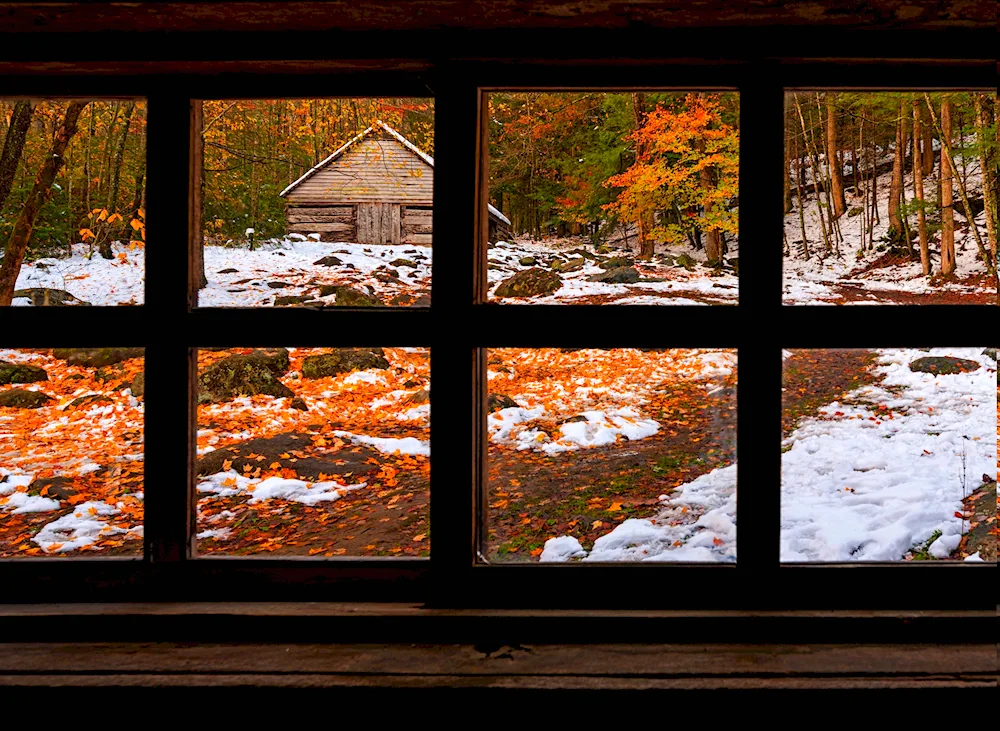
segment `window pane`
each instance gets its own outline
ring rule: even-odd
[[[434,160],[434,107],[432,99],[380,98],[362,98],[207,101],[203,102],[203,254],[206,285],[198,294],[202,307],[304,306],[317,307],[429,306],[430,294]]]
[[[550,349],[490,349],[488,356],[489,461],[487,551],[490,562],[635,561],[731,562],[736,560],[736,350],[720,350]]]
[[[997,180],[995,92],[851,92],[798,90],[785,95],[784,265],[784,304],[997,304],[995,275],[997,186],[983,180]]]
[[[997,393],[995,349],[967,348],[920,349],[829,349],[784,351],[781,558],[788,562],[825,562],[931,560],[996,560],[996,501]]]
[[[422,557],[429,556],[429,427],[430,413],[429,350],[424,348],[362,348],[350,349],[276,348],[198,351],[198,374],[197,547],[200,554],[291,556],[396,556]]]
[[[142,348],[103,348],[38,350],[0,349],[0,558],[141,556],[143,549],[143,427],[144,361]]]
[[[4,164],[0,166],[0,301],[0,306],[142,305],[144,297],[146,103],[139,100],[0,99],[0,135],[3,139]]]
[[[735,304],[738,297],[738,223],[739,95],[732,92],[553,92],[500,92],[489,94],[489,163],[488,260],[489,299],[504,304]]]

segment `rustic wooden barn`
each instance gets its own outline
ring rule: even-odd
[[[282,191],[280,195],[285,198],[288,233],[320,234],[321,240],[371,244],[404,244],[431,245],[433,236],[432,225],[434,160],[396,131],[380,120],[349,141]],[[489,205],[489,234],[491,240],[510,234],[510,221],[494,208]]]

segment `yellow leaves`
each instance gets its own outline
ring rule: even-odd
[[[88,228],[84,228],[79,230],[79,234],[82,238],[84,242],[88,241],[89,239],[96,238],[96,236],[92,230]]]
[[[290,459],[291,455],[289,453],[285,452],[286,453],[281,453],[279,456],[280,459]]]
[[[426,534],[418,534],[412,538],[413,542],[421,542],[426,539]]]
[[[274,470],[278,470],[282,468],[282,466],[280,462],[274,461],[276,462],[272,462],[269,466],[269,469]]]
[[[137,231],[143,227],[143,222],[137,219],[133,219],[130,221],[130,225],[133,230]]]
[[[85,501],[86,497],[81,494],[75,494],[67,498],[67,502],[71,505],[75,505]]]
[[[227,459],[223,461],[223,471],[225,472],[230,470],[232,466],[233,462],[233,460],[229,459]]]
[[[224,487],[234,487],[238,485],[238,480],[234,477],[228,477],[220,484]]]
[[[540,556],[543,551],[541,547],[530,550],[530,554],[532,557],[536,557]]]
[[[98,511],[93,507],[89,507],[88,510],[89,515],[94,516],[95,514],[96,516]]]
[[[114,213],[107,217],[107,224],[110,225],[117,222],[123,220],[123,218],[119,213]]]
[[[613,501],[611,505],[606,512],[617,512],[622,510],[622,503],[618,501]]]
[[[596,530],[604,526],[605,525],[603,521],[599,520],[595,520],[591,525],[591,528]]]

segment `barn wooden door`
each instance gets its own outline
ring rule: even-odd
[[[401,228],[400,221],[400,206],[395,204],[381,203],[359,203],[357,219],[357,242],[363,244],[399,244]]]

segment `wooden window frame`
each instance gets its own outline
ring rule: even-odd
[[[910,44],[889,42],[883,59],[809,61],[804,48],[789,58],[700,60],[693,40],[679,42],[674,58],[577,59],[573,48],[589,47],[583,31],[557,43],[547,59],[487,61],[302,59],[290,65],[285,62],[174,61],[174,45],[153,46],[149,66],[85,75],[85,64],[0,63],[0,96],[109,96],[105,89],[114,80],[114,96],[138,96],[148,100],[148,234],[145,306],[109,308],[14,308],[4,312],[7,347],[141,346],[147,348],[145,552],[142,559],[20,559],[0,561],[0,584],[11,601],[224,601],[269,600],[420,602],[439,607],[492,607],[708,610],[829,609],[989,610],[996,604],[992,565],[942,562],[786,565],[779,563],[781,356],[782,348],[918,346],[928,344],[927,330],[949,319],[948,344],[981,346],[996,310],[975,305],[872,308],[783,307],[780,247],[784,88],[862,88],[907,89],[919,78],[921,89],[996,88],[996,63],[952,44],[954,56],[905,62]],[[742,263],[738,306],[502,306],[485,302],[486,210],[484,94],[489,90],[531,88],[725,88],[741,93],[741,241],[772,241]],[[743,386],[739,393],[739,561],[734,565],[484,565],[478,560],[485,464],[485,351],[486,347],[646,346],[738,348]],[[435,247],[452,253],[435,257],[429,309],[311,311],[297,308],[193,309],[190,257],[199,227],[197,99],[351,96],[434,96],[436,133],[434,209]],[[430,346],[434,402],[431,514],[432,550],[430,559],[352,559],[194,558],[194,349],[201,346],[281,346]],[[597,37],[601,45],[624,39],[628,48],[661,48],[677,35],[654,33],[640,42],[625,36]],[[691,326],[683,336],[663,335],[679,316]],[[866,328],[875,314],[882,334]],[[106,335],[93,336],[95,317]]]

